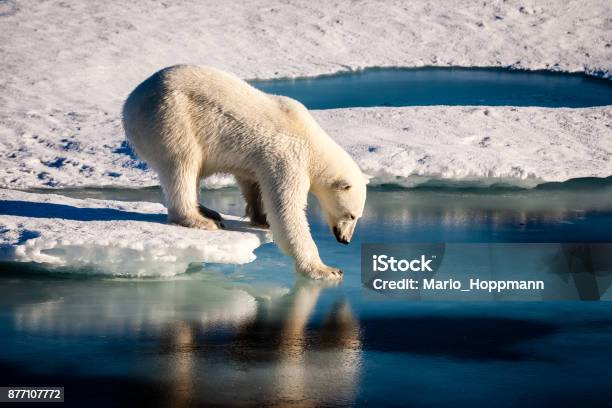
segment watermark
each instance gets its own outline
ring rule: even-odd
[[[439,300],[497,300],[506,301],[526,300],[531,301],[554,300],[612,300],[612,243],[466,243],[462,244],[426,243],[422,244],[363,244],[361,250],[361,277],[365,295],[380,299]]]
[[[0,403],[4,403],[9,402],[13,403],[18,402],[64,402],[64,387],[0,387]]]

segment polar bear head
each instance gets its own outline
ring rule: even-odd
[[[362,217],[366,198],[366,186],[368,179],[364,176],[359,168],[347,154],[345,160],[340,159],[334,167],[338,167],[343,171],[335,172],[335,176],[327,178],[326,182],[315,191],[315,193],[323,209],[327,223],[334,234],[338,242],[345,244],[349,244],[358,220]]]

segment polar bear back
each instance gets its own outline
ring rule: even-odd
[[[303,139],[310,144],[317,135],[327,139],[327,135],[323,132],[304,106],[291,98],[267,94],[255,88],[236,76],[214,68],[205,66],[178,65],[161,70],[143,82],[130,94],[124,106],[124,121],[127,125],[137,124],[131,133],[143,133],[143,138],[152,132],[142,131],[155,122],[158,126],[174,126],[178,123],[187,122],[191,128],[195,130],[200,141],[211,148],[216,142],[237,144],[252,143],[254,137],[265,135],[265,142],[272,143],[280,142],[288,137]]]

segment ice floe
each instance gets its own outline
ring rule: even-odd
[[[255,259],[253,252],[256,248],[271,239],[267,231],[248,227],[247,222],[231,216],[224,216],[227,230],[217,231],[205,231],[166,224],[165,208],[160,204],[144,202],[125,202],[90,199],[75,199],[52,194],[38,194],[9,190],[0,190],[0,261],[31,262],[41,264],[48,268],[68,272],[75,271],[125,276],[172,276],[184,272],[190,263],[198,262],[243,264]]]

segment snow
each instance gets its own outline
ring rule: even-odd
[[[208,64],[233,72],[244,78],[264,78],[309,76],[370,67],[479,66],[585,72],[602,77],[612,78],[612,45],[610,37],[612,2],[602,0],[553,2],[521,1],[437,1],[407,2],[396,0],[352,2],[303,1],[207,1],[155,2],[140,0],[129,2],[25,1],[0,1],[0,56],[3,64],[0,79],[0,187],[15,188],[108,185],[137,187],[157,184],[156,178],[125,144],[120,119],[121,104],[129,92],[146,77],[163,67],[180,63]],[[609,175],[610,133],[600,122],[609,119],[609,110],[522,110],[517,125],[500,115],[469,121],[472,127],[465,126],[461,108],[441,108],[446,118],[438,118],[439,109],[393,110],[380,114],[380,123],[374,123],[374,111],[317,112],[332,136],[355,153],[361,164],[381,182],[396,178],[435,177],[511,177],[519,181],[526,179],[556,180],[590,174]],[[531,146],[532,140],[525,143],[528,153],[503,158],[502,135],[516,136],[510,128],[541,141]],[[370,130],[386,130],[383,134],[370,134],[380,148],[375,154],[363,154],[355,144],[365,139],[356,123],[368,124]],[[440,156],[440,147],[428,143],[431,138],[468,149]],[[467,140],[472,136],[478,142],[489,135],[495,127],[495,141],[480,151]],[[211,188],[231,184],[232,178],[220,176],[207,181]],[[540,139],[560,131],[565,144],[546,143]],[[598,153],[588,160],[594,167],[575,165],[589,151]],[[552,172],[552,158],[569,158],[570,164],[559,162],[559,174]],[[593,128],[596,133],[587,147],[580,144]],[[508,170],[509,160],[517,160],[517,170]],[[602,120],[598,123],[588,118],[592,114]],[[531,130],[529,124],[548,125]],[[439,156],[449,162],[432,163]],[[576,140],[571,140],[570,131],[578,132]],[[490,107],[489,112],[500,113],[505,111]],[[536,150],[546,146],[546,156]],[[393,118],[391,123],[382,123],[383,118]],[[355,118],[351,124],[343,118]],[[407,124],[413,118],[419,123]]]
[[[253,261],[255,257],[253,251],[262,244],[271,240],[265,230],[251,228],[237,217],[224,216],[227,230],[205,231],[166,224],[165,208],[160,204],[144,202],[125,202],[91,199],[74,199],[52,194],[38,194],[9,190],[0,190],[0,261],[31,262],[42,264],[47,268],[67,272],[76,271],[125,276],[172,276],[184,272],[189,264],[196,262],[241,264]]]
[[[483,186],[499,183],[528,187],[533,187],[543,182],[564,181],[572,178],[589,177],[607,177],[612,175],[612,107],[577,109],[523,108],[513,107],[456,107],[435,106],[403,108],[367,108],[318,111],[315,115],[324,128],[355,158],[362,169],[372,177],[372,184],[392,183],[410,187],[432,181],[467,183]]]
[[[581,177],[607,177],[612,175],[612,106],[580,109],[508,107],[435,107],[359,108],[313,111],[314,115],[326,131],[355,158],[364,171],[373,177],[371,184],[390,183],[413,186],[433,180],[477,181],[482,184],[506,183],[530,188],[542,182],[561,181]],[[0,140],[0,147],[9,154],[0,157],[0,185],[13,188],[85,186],[89,185],[148,186],[158,184],[156,176],[135,159],[119,131],[101,130],[107,137],[95,137],[93,131],[86,130],[87,134],[63,142],[61,135],[51,134],[43,138],[22,137],[20,142],[28,147],[23,149],[6,147],[15,142],[14,138]],[[231,177],[218,175],[206,180],[207,187],[223,187],[234,183]],[[119,127],[119,118],[109,120],[110,128]]]

